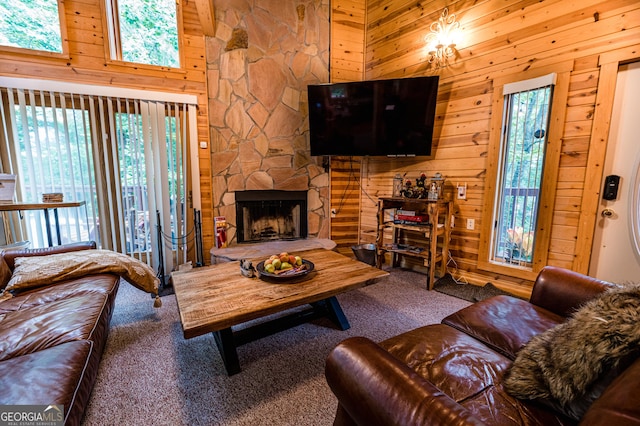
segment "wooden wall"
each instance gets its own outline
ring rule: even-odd
[[[478,268],[479,231],[488,224],[482,222],[482,211],[485,200],[486,183],[494,79],[519,81],[539,72],[556,72],[570,61],[570,79],[556,187],[547,263],[587,273],[588,268],[610,113],[612,79],[615,86],[615,75],[608,74],[603,84],[603,57],[614,52],[613,68],[617,69],[617,61],[628,61],[640,58],[640,4],[635,0],[540,0],[434,1],[399,0],[393,1],[363,0],[358,4],[365,5],[364,79],[377,79],[436,74],[440,76],[434,155],[430,158],[403,160],[376,158],[363,159],[361,163],[364,188],[361,195],[361,217],[350,225],[359,229],[359,240],[372,243],[375,238],[375,207],[370,198],[390,194],[392,177],[398,172],[414,178],[421,173],[441,172],[452,185],[467,183],[467,200],[454,200],[456,226],[453,233],[451,250],[460,276],[472,283],[483,284],[488,281],[525,294],[533,282],[503,273],[488,272]],[[424,39],[432,22],[437,20],[445,6],[460,22],[462,35],[455,60],[449,67],[437,70],[431,69],[425,59]],[[332,32],[333,46],[351,40],[352,33],[333,21]],[[468,218],[475,219],[475,230],[466,230],[464,224]],[[338,67],[347,55],[334,51],[342,57],[332,61],[332,67]],[[336,0],[334,9],[344,2]],[[349,63],[359,63],[352,56]],[[339,195],[332,189],[332,198]]]
[[[338,82],[359,81],[364,79],[365,17],[365,2],[358,0],[333,0],[331,4],[331,23],[330,82]],[[347,254],[353,254],[350,247],[360,243],[359,226],[362,215],[361,206],[361,164],[359,158],[339,157],[326,158],[330,162],[331,202],[331,239],[336,242],[338,251]],[[334,33],[340,36],[334,37]]]
[[[205,40],[199,16],[206,16],[208,11],[197,10],[195,1],[183,1],[183,22],[182,43],[180,49],[183,55],[183,66],[179,69],[123,63],[109,60],[107,43],[102,8],[103,0],[64,0],[66,40],[68,44],[68,55],[55,57],[0,47],[0,76],[46,79],[87,84],[108,85],[158,91],[181,92],[198,95],[198,141],[209,141],[206,79]],[[202,205],[202,220],[203,244],[205,248],[213,246],[213,220],[211,198],[211,172],[210,153],[208,149],[199,149],[200,182]]]

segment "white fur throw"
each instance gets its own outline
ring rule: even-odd
[[[640,285],[636,284],[607,291],[600,296],[584,305],[565,322],[533,338],[518,354],[512,366],[505,376],[503,384],[507,392],[520,399],[537,400],[553,407],[571,418],[579,420],[612,380],[629,365],[632,360],[638,358],[640,339]]]

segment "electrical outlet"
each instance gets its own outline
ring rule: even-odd
[[[466,224],[467,230],[474,230],[475,226],[475,220],[473,219],[467,219],[467,223]]]

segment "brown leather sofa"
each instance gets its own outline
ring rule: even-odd
[[[612,379],[578,421],[537,400],[515,398],[505,390],[503,380],[519,351],[534,337],[566,321],[577,308],[600,295],[613,285],[574,272],[547,266],[538,276],[529,301],[507,296],[499,296],[474,304],[447,317],[439,324],[425,326],[391,338],[378,344],[364,337],[350,338],[340,343],[328,356],[325,371],[326,380],[339,401],[334,425],[545,425],[640,425],[640,362],[637,351],[619,375]]]
[[[41,405],[59,404],[64,405],[65,425],[76,425],[80,423],[97,375],[98,367],[107,337],[119,283],[119,276],[110,274],[100,274],[67,281],[20,292],[9,299],[0,302],[0,405]],[[21,256],[37,256],[97,248],[94,242],[70,244],[48,248],[4,252],[0,257],[0,290],[6,286],[14,267],[14,260]]]

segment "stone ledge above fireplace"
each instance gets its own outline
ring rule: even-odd
[[[323,248],[329,250],[335,250],[336,246],[335,242],[329,239],[315,238],[309,238],[300,240],[284,241],[285,240],[259,243],[237,245],[225,248],[213,248],[210,250],[211,264],[221,263],[246,259],[265,260],[261,259],[271,254],[276,254],[285,251],[292,253],[296,253],[317,248]]]

